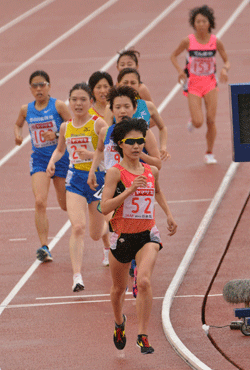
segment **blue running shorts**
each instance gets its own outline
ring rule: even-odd
[[[104,183],[105,172],[100,172],[102,171],[95,172],[96,178],[98,185],[97,189],[93,191],[93,189],[92,191],[87,183],[87,181],[89,172],[87,171],[82,170],[78,170],[74,168],[70,168],[68,171],[66,179],[66,190],[80,195],[86,198],[88,204],[92,203],[94,201],[98,201],[98,199],[93,195],[99,190],[100,190]]]
[[[30,173],[31,177],[34,173],[41,172],[46,172],[47,166],[51,157],[49,156],[45,156],[39,153],[33,152],[31,156],[29,164],[30,168]],[[69,166],[69,160],[67,152],[55,165],[55,173],[53,177],[57,177],[66,178]]]

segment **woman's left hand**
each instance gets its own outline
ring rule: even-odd
[[[173,218],[171,217],[173,216],[169,216],[167,220],[169,233],[168,235],[171,236],[175,234],[177,230],[177,225]]]
[[[219,79],[221,83],[227,83],[228,79],[228,73],[226,69],[224,68],[221,69],[220,77]]]

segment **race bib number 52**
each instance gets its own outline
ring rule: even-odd
[[[123,209],[123,217],[125,218],[144,219],[153,219],[154,207],[154,189],[148,188],[138,188],[136,191],[125,199]]]

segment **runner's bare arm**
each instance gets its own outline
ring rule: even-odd
[[[177,230],[177,225],[173,217],[164,194],[163,193],[160,188],[159,181],[159,172],[157,168],[155,167],[151,167],[155,180],[155,198],[157,202],[163,210],[167,217],[167,219],[169,234],[167,235],[171,236],[175,234]]]
[[[94,154],[91,166],[89,173],[87,182],[91,189],[94,190],[95,190],[98,185],[96,181],[96,179],[95,172],[103,159],[104,155],[104,142],[107,130],[106,126],[105,128],[104,126],[100,131],[98,138],[98,142],[97,147]]]
[[[222,68],[220,74],[220,82],[225,83],[228,81],[228,72],[230,68],[230,62],[229,62],[227,54],[223,44],[218,38],[217,41],[217,49],[224,63],[223,67]]]
[[[187,36],[186,38],[182,40],[177,48],[175,49],[170,58],[172,63],[176,69],[178,73],[178,81],[179,83],[183,83],[186,79],[187,77],[183,69],[179,64],[177,60],[177,58],[184,50],[188,50],[189,46],[189,39]]]
[[[20,110],[17,120],[14,127],[15,143],[17,145],[21,145],[23,140],[22,132],[22,128],[25,122],[25,118],[26,119],[28,105],[23,105]]]
[[[150,129],[148,129],[146,135],[145,140],[146,138],[145,147],[146,151],[147,149],[148,154],[147,154],[143,152],[141,153],[140,158],[141,159],[146,163],[150,165],[156,166],[159,170],[161,168],[161,164],[160,153],[158,148],[156,139],[153,133]]]
[[[66,122],[65,122],[61,124],[59,136],[57,148],[54,151],[48,164],[46,172],[50,177],[54,175],[55,169],[55,163],[61,159],[65,152],[66,148],[65,138],[66,126]]]

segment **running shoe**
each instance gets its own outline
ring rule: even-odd
[[[149,344],[148,340],[148,336],[143,334],[142,335],[138,335],[137,343],[137,346],[141,348],[141,353],[144,354],[150,354],[154,352],[154,348]]]
[[[105,248],[103,250],[103,260],[102,262],[103,266],[109,266],[109,249]]]
[[[212,153],[207,153],[206,155],[205,153],[204,162],[207,164],[216,164],[217,162],[217,161]]]
[[[187,128],[190,133],[192,133],[195,127],[193,126],[192,121],[190,118],[187,124]]]
[[[132,277],[134,277],[134,270],[136,266],[136,261],[133,259],[131,262],[131,266],[129,271],[129,275]]]
[[[134,280],[132,290],[134,298],[138,297],[137,296],[138,291],[137,284],[137,267],[135,267],[134,272]]]
[[[36,251],[36,255],[38,260],[42,262],[48,262],[53,261],[53,259],[49,250],[47,246],[45,245],[43,246]]]
[[[118,350],[122,350],[125,347],[126,343],[125,329],[126,317],[127,316],[123,315],[123,323],[119,325],[118,326],[115,322],[115,327],[114,334],[113,338],[114,342],[115,345]]]
[[[73,292],[77,292],[85,289],[81,274],[79,274],[74,277],[73,278],[73,284],[72,288]]]

